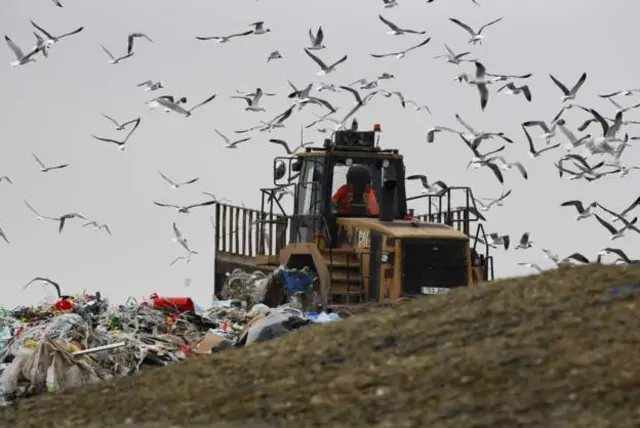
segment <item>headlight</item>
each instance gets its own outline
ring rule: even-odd
[[[389,259],[389,255],[385,253],[386,254],[381,254],[381,258],[380,259],[381,263],[388,263]]]

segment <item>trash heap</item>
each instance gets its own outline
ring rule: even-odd
[[[15,399],[92,383],[133,374],[146,366],[163,366],[195,356],[208,354],[272,339],[307,325],[335,321],[340,318],[335,314],[316,310],[315,275],[307,269],[294,270],[281,267],[269,274],[259,272],[249,273],[237,270],[228,275],[221,294],[224,300],[218,300],[208,310],[200,311],[190,297],[166,297],[153,294],[139,303],[134,298],[121,305],[111,305],[98,293],[94,295],[85,294],[62,298],[54,304],[5,310],[0,313],[0,401],[7,403]]]

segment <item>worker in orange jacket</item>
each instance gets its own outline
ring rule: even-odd
[[[353,211],[354,205],[363,204],[367,215],[379,215],[379,209],[375,192],[371,184],[371,173],[367,167],[359,165],[354,165],[349,170],[347,174],[347,183],[339,188],[332,197],[332,203],[338,214],[358,214]]]

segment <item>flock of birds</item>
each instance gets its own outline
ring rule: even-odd
[[[570,180],[594,181],[610,175],[625,176],[638,167],[624,164],[622,154],[631,142],[640,138],[629,135],[625,130],[628,125],[640,123],[626,118],[624,114],[640,107],[640,103],[623,106],[620,100],[638,93],[640,89],[621,90],[598,95],[610,102],[615,109],[613,117],[575,102],[587,80],[586,71],[569,86],[550,74],[550,80],[559,90],[559,111],[550,121],[529,120],[522,123],[521,127],[531,158],[538,158],[562,146],[566,150],[554,163],[560,176],[568,176]],[[254,137],[247,134],[283,128],[290,118],[308,106],[322,108],[322,114],[313,113],[316,119],[303,127],[325,133],[346,128],[349,121],[351,129],[357,129],[356,115],[375,98],[396,99],[402,108],[412,107],[417,111],[431,112],[430,107],[406,97],[402,92],[384,90],[384,82],[396,78],[392,73],[382,73],[372,80],[362,79],[343,85],[311,82],[300,88],[290,81],[289,106],[271,119],[234,132],[237,136],[233,138],[215,129],[226,148],[235,149]],[[467,67],[474,72],[460,72],[454,79],[477,92],[480,109],[484,111],[492,94],[520,95],[528,102],[532,102],[532,90],[526,82],[533,74],[511,75],[488,71],[480,59],[474,57],[472,50],[457,52],[444,42],[445,53],[433,57],[458,67]],[[434,143],[442,133],[456,134],[469,149],[472,155],[466,168],[488,168],[503,185],[505,172],[515,168],[526,180],[529,176],[522,163],[506,159],[500,154],[506,146],[484,151],[486,140],[500,139],[507,144],[514,144],[514,139],[501,132],[485,132],[472,126],[456,113],[455,117],[462,129],[438,126],[427,129],[426,143]],[[636,217],[630,218],[640,204],[639,198],[619,211],[605,207],[597,202],[566,201],[561,205],[578,211],[578,220],[593,217],[610,232],[612,241],[627,233],[640,233]],[[68,40],[82,33],[84,26],[56,36],[31,19],[35,41],[33,46],[25,52],[8,34],[3,37],[16,58],[9,64],[14,67],[26,66],[50,55]],[[378,59],[390,57],[400,60],[410,54],[417,55],[431,40],[424,30],[406,28],[388,16],[387,10],[399,6],[398,0],[382,0],[383,12],[378,15],[381,24],[391,36],[420,36],[417,42],[407,43],[407,48],[392,52],[371,52],[371,57]],[[333,73],[348,60],[348,55],[334,56],[325,44],[324,30],[321,26],[308,32],[308,43],[303,50],[309,60],[316,64],[319,77]],[[216,93],[191,106],[185,96],[157,95],[146,103],[150,110],[159,109],[188,118],[215,99]],[[120,121],[106,114],[100,114],[115,127],[113,136],[92,135],[94,140],[113,145],[123,152],[142,122],[142,116]],[[39,219],[57,223],[59,233],[72,220],[84,220],[83,226],[112,233],[108,225],[75,212],[51,216],[43,215],[26,199],[25,206]],[[133,60],[141,42],[156,43],[144,32],[134,32],[127,36],[125,49],[114,53],[105,46],[100,45],[111,65]],[[195,36],[196,40],[203,42],[232,43],[241,38],[264,37],[272,31],[263,20],[248,25],[246,30],[227,35]],[[468,46],[482,44],[492,28],[499,26],[504,17],[495,18],[474,29],[459,19],[452,17],[448,21],[468,35]],[[230,98],[244,101],[246,112],[266,112],[261,103],[262,97],[277,96],[257,88],[251,92],[236,91]],[[209,206],[219,201],[213,193],[203,192],[208,199],[183,206],[154,200],[155,205],[185,214],[196,208]],[[171,265],[181,260],[188,262],[195,253],[175,222],[173,226],[174,239],[186,252],[172,261]],[[441,180],[431,184],[425,175],[409,175],[407,180],[420,180],[425,192],[436,193],[446,191],[448,186]],[[354,103],[343,112],[323,95],[330,92],[350,94]],[[493,207],[502,205],[511,193],[509,189],[497,199],[475,198],[478,211],[488,211]],[[583,254],[575,253],[563,258],[544,248],[543,253],[556,264],[571,262],[591,263]],[[599,252],[596,263],[609,253],[616,256],[615,263],[640,263],[628,257],[621,249],[608,247]],[[199,177],[177,180],[158,170],[159,178],[175,189],[197,183]],[[32,157],[44,174],[66,169],[70,164],[48,165],[33,152]],[[489,246],[509,248],[510,236],[490,233],[487,240]],[[582,116],[582,123],[574,132],[567,127],[566,113],[577,110]],[[138,84],[141,89],[152,93],[165,89],[162,80],[147,80]],[[304,142],[292,149],[286,141],[269,137],[269,142],[283,147],[287,154],[292,155],[308,144]],[[515,249],[527,249],[533,246],[528,233],[524,233]],[[270,53],[265,60],[269,63],[284,58],[279,49]],[[14,184],[10,176],[0,176],[0,184]],[[8,234],[0,227],[0,239],[9,244]],[[539,264],[523,262],[519,263],[541,271]],[[48,278],[35,277],[40,281],[58,284]],[[53,0],[55,7],[65,7],[61,1]],[[554,141],[559,136],[563,137],[564,144]],[[609,221],[603,218],[605,213],[610,216]],[[540,130],[539,137],[533,133]]]

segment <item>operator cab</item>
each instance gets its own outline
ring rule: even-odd
[[[404,166],[402,157],[397,150],[383,150],[375,145],[380,128],[377,124],[372,131],[335,131],[333,140],[327,139],[323,147],[310,147],[291,158],[277,158],[274,162],[274,177],[282,177],[283,162],[289,161],[289,180],[295,179],[295,173],[299,172],[296,183],[291,185],[295,187],[295,198],[293,211],[290,242],[313,242],[314,238],[330,236],[333,243],[336,235],[336,219],[342,217],[360,217],[379,218],[384,201],[389,201],[392,209],[388,216],[394,219],[404,219],[407,211],[404,181]],[[393,197],[383,199],[383,186],[385,182],[394,182]]]

